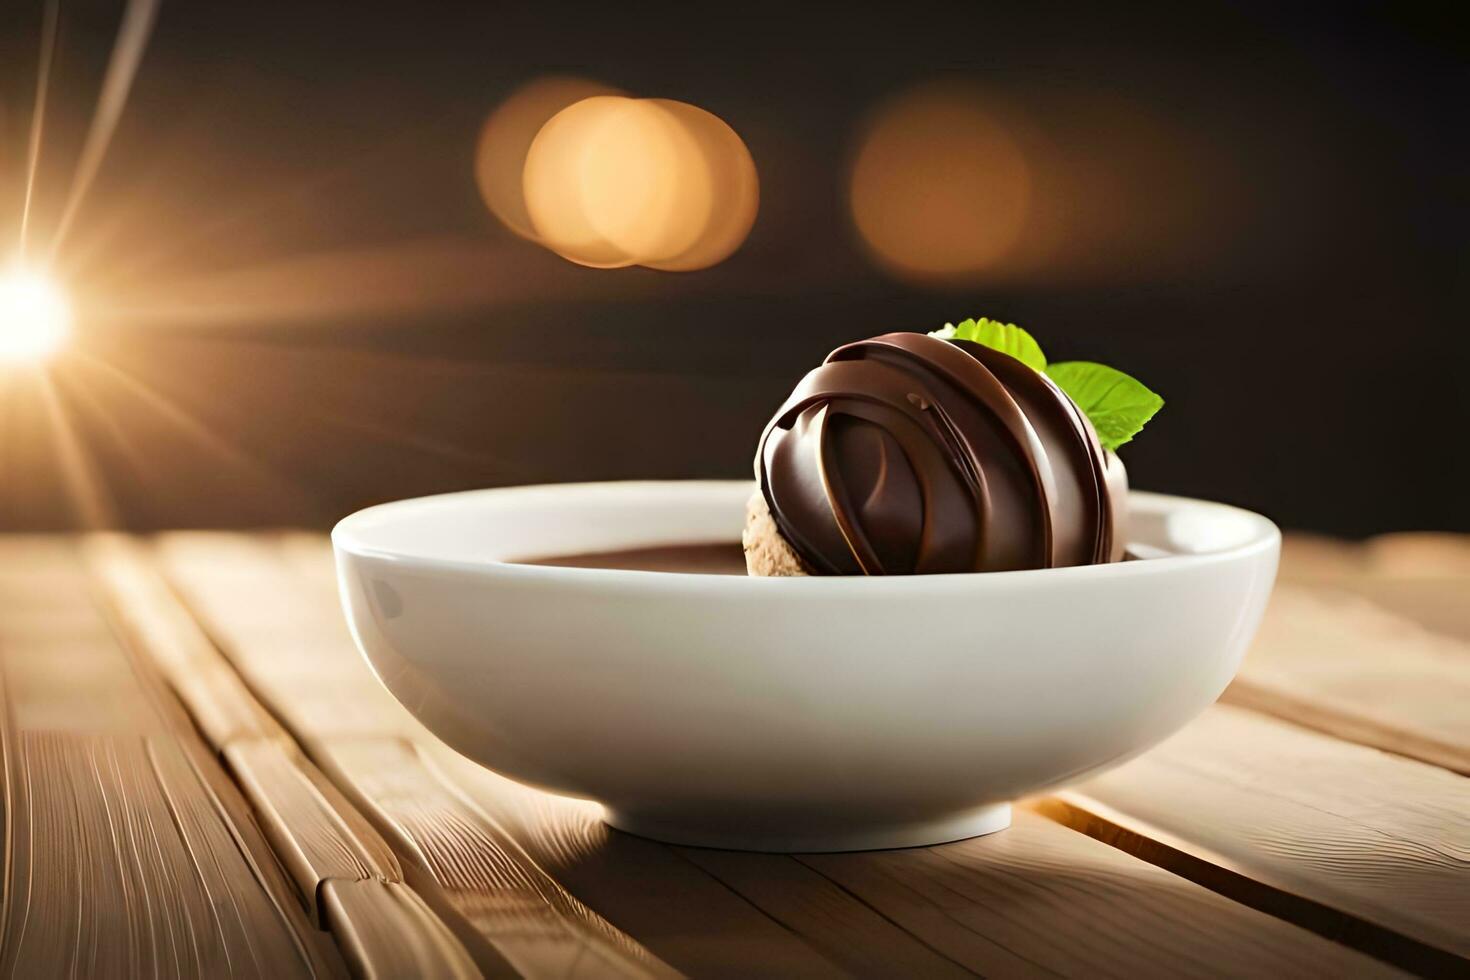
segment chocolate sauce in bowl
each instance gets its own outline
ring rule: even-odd
[[[523,560],[517,564],[577,568],[589,568],[743,576],[747,574],[743,551],[739,542],[723,543],[694,543]],[[1159,549],[1151,549],[1146,553],[1136,553],[1130,549],[1124,560],[1145,560],[1169,554]]]
[[[741,544],[737,541],[724,543],[696,543],[542,558],[524,561],[519,564],[580,568],[592,568],[746,576],[747,570]]]

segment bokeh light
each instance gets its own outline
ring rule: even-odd
[[[580,153],[577,183],[583,215],[606,240],[641,264],[669,259],[692,247],[710,221],[714,191],[713,178],[695,139],[679,117],[652,100],[619,99]]]
[[[617,268],[636,264],[668,271],[692,271],[726,260],[747,238],[759,207],[758,176],[747,146],[728,124],[700,107],[667,99],[633,99],[584,80],[559,79],[532,84],[515,95],[489,117],[481,137],[476,173],[487,204],[506,226],[576,263],[597,268]],[[592,92],[551,112],[562,101],[580,92]],[[512,180],[519,165],[519,195]]]
[[[1006,255],[1016,242],[1026,221],[1031,183],[1027,163],[1015,139],[975,93],[963,87],[942,85],[916,89],[885,104],[876,112],[859,147],[851,173],[850,198],[853,216],[862,238],[882,264],[917,278],[950,279],[984,270]]]
[[[18,266],[0,272],[0,364],[35,364],[50,358],[64,343],[71,328],[71,310],[65,295],[51,278],[31,269]]]
[[[668,271],[684,271],[710,267],[722,261],[739,248],[751,230],[759,208],[759,183],[753,158],[744,142],[730,126],[716,116],[696,106],[670,100],[655,99],[647,101],[670,114],[684,127],[700,153],[710,189],[708,208],[701,233],[683,250],[664,258],[645,261],[644,265]],[[688,168],[693,171],[698,164],[691,161]]]
[[[640,117],[620,112],[631,100],[614,96],[597,96],[577,102],[556,114],[539,132],[528,151],[523,176],[524,202],[538,241],[571,261],[597,268],[616,268],[634,264],[635,258],[609,240],[598,230],[584,204],[583,173],[589,158],[605,165],[609,162],[599,152],[603,133],[621,113],[625,120]]]
[[[851,213],[858,235],[873,261],[890,276],[926,286],[970,286],[982,282],[1077,283],[1191,274],[1207,263],[1238,224],[1246,195],[1226,153],[1203,134],[1099,87],[1060,84],[1008,91],[958,80],[924,83],[880,103],[858,133],[848,188]]]
[[[482,127],[476,153],[476,179],[483,199],[490,211],[508,228],[523,237],[535,240],[536,234],[526,209],[522,185],[522,177],[527,153],[534,139],[548,120],[570,105],[595,96],[623,94],[612,87],[590,79],[568,76],[550,76],[534,80],[521,87],[497,107]]]

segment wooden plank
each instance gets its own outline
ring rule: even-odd
[[[350,673],[340,669],[329,670],[318,664],[305,669],[295,669],[288,665],[277,671],[263,665],[257,659],[241,673],[248,673],[251,690],[262,702],[269,705],[282,723],[293,732],[312,732],[322,737],[332,736],[350,738],[388,734],[412,735],[420,730],[420,726],[364,668],[360,674],[354,664]],[[299,653],[296,647],[280,645],[282,660],[295,656],[314,657],[315,650]]]
[[[780,917],[705,870],[678,849],[610,829],[602,822],[599,804],[536,791],[483,768],[433,739],[413,741],[410,748],[464,793],[529,854],[542,869],[671,966],[694,977],[739,978],[751,976],[830,977],[876,974],[876,970],[855,969],[848,955],[845,971],[837,958],[818,948],[806,923],[793,916]],[[826,890],[824,901],[846,905],[849,917],[861,919],[860,904],[834,886]],[[909,936],[905,946],[922,946]]]
[[[70,543],[50,538],[0,539],[0,737],[3,753],[5,867],[0,927],[0,975],[341,976],[344,966],[329,941],[308,924],[233,788],[161,685],[112,640]]]
[[[350,737],[416,733],[422,727],[370,674],[347,633],[333,594],[327,599],[316,582],[304,586],[297,569],[274,549],[270,537],[208,532],[165,534],[158,539],[157,556],[175,589],[220,647],[253,693],[291,731]],[[250,602],[250,595],[269,597],[269,601]]]
[[[836,882],[950,958],[982,974],[1007,976],[1180,975],[1198,976],[1393,975],[1391,968],[1214,894],[1201,887],[1057,825],[1019,808],[1013,826],[1003,833],[921,850],[802,856],[803,863]]]
[[[673,975],[637,943],[590,909],[535,863],[526,850],[455,787],[422,764],[412,744],[400,739],[347,740],[333,737],[315,747],[326,771],[391,834],[405,858],[429,874],[447,901],[518,970],[531,975],[626,976]]]
[[[0,657],[11,696],[10,713],[16,728],[40,731],[50,730],[99,734],[143,734],[168,732],[167,725],[149,700],[128,661],[115,655],[112,641],[99,621],[90,632],[59,636],[18,638],[12,631],[0,639]]]
[[[322,883],[322,902],[329,925],[341,945],[356,976],[371,980],[395,980],[399,978],[443,978],[455,980],[481,977],[481,972],[456,938],[411,888],[396,882],[333,879]]]
[[[1330,577],[1342,579],[1369,574],[1369,557],[1361,543],[1307,532],[1288,532],[1283,535],[1278,575],[1278,582],[1299,582],[1307,584],[1319,584]]]
[[[1309,533],[1291,532],[1283,538],[1281,575],[1285,580],[1311,582],[1369,576],[1385,576],[1429,582],[1470,578],[1470,535],[1450,532],[1403,532],[1384,534],[1357,543]]]
[[[281,532],[276,538],[275,543],[285,562],[293,568],[303,581],[310,582],[322,593],[333,596],[339,595],[334,556],[329,536],[318,533],[297,530]]]
[[[1376,575],[1356,589],[1359,593],[1390,610],[1418,622],[1428,628],[1470,643],[1470,554],[1470,535],[1438,532],[1385,534],[1369,540],[1364,546]]]
[[[119,633],[164,676],[210,744],[218,750],[235,739],[286,739],[284,730],[247,690],[204,633],[151,566],[142,545],[122,535],[100,534],[85,538],[82,555]]]
[[[1450,578],[1470,579],[1470,535],[1447,532],[1400,532],[1381,535],[1368,540],[1364,545],[1371,565],[1385,573],[1407,578],[1433,579]]]
[[[1470,645],[1389,613],[1353,594],[1281,583],[1277,588],[1258,636],[1237,679],[1224,697],[1228,701],[1344,738],[1470,774]]]
[[[830,880],[790,855],[745,853],[699,848],[678,848],[678,853],[797,935],[853,976],[954,978],[978,976],[978,972],[919,939]]]
[[[1218,705],[1169,741],[1139,759],[1063,794],[1052,815],[1219,891],[1416,971],[1451,972],[1470,969],[1470,781],[1444,770],[1327,737],[1239,709]]]
[[[0,975],[316,976],[315,960],[286,921],[286,912],[261,889],[208,800],[200,794],[188,762],[175,747],[160,739],[25,732],[18,736],[10,775],[14,780],[13,838],[7,903]]]
[[[332,880],[376,880],[401,883],[403,876],[393,852],[370,825],[327,779],[292,746],[270,739],[251,741],[235,741],[224,748],[224,757],[253,807],[268,839],[301,891],[304,902],[321,921],[318,893],[323,883]],[[364,900],[358,899],[352,907],[361,908]]]
[[[400,736],[430,737],[373,678],[350,640],[335,603],[284,559],[273,544],[238,534],[166,534],[159,543],[158,557],[171,582],[225,654],[315,761],[390,840],[402,860],[420,871],[423,884],[411,872],[407,877],[434,910],[452,915],[463,938],[467,930],[482,941],[472,949],[482,968],[493,971],[507,964],[529,975],[656,976],[672,973],[665,964],[572,896],[469,800],[421,763]]]
[[[330,917],[334,931],[360,975],[394,976],[410,952],[414,976],[457,977],[470,957],[461,945],[407,887],[348,889],[329,916],[323,893],[331,884],[369,880],[401,884],[403,874],[390,848],[367,822],[300,752],[287,734],[247,688],[154,568],[146,548],[137,542],[117,535],[96,535],[85,542],[86,559],[117,626],[139,656],[153,663],[181,695],[197,724],[230,767],[306,909],[324,927]]]
[[[10,723],[19,730],[48,730],[103,734],[163,734],[168,729],[129,659],[118,648],[106,622],[93,603],[71,547],[64,539],[40,536],[0,536],[0,663],[7,677]]]
[[[1439,533],[1389,533],[1357,544],[1309,535],[1289,534],[1284,540],[1280,576],[1281,582],[1324,587],[1356,594],[1391,612],[1438,632],[1470,643],[1470,544],[1470,535]]]

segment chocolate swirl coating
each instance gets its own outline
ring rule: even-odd
[[[914,333],[894,333],[843,346],[804,378],[765,429],[756,458],[757,480],[778,530],[812,573],[833,575],[943,573],[1054,567],[1116,561],[1121,550],[1108,461],[1086,417],[1048,378],[1006,354],[966,341],[948,341]]]

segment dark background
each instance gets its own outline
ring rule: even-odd
[[[746,475],[758,430],[802,372],[847,339],[982,314],[1016,321],[1036,333],[1054,359],[1099,359],[1139,376],[1167,398],[1166,409],[1123,454],[1137,486],[1243,503],[1289,526],[1355,535],[1413,527],[1467,530],[1466,375],[1466,41],[1445,16],[1416,4],[1290,6],[905,3],[893,5],[207,3],[166,2],[116,139],[57,262],[79,303],[79,338],[49,369],[49,379],[0,377],[0,530],[329,523],[353,509],[395,497],[506,483],[618,478]],[[744,136],[761,174],[762,210],[746,246],[722,266],[689,274],[581,269],[503,230],[481,204],[472,173],[475,139],[484,117],[520,84],[549,73],[569,73],[710,108]],[[1075,231],[1051,261],[941,286],[895,280],[870,260],[853,228],[844,181],[865,119],[884,97],[935,78],[973,83],[1005,103],[1078,168],[1101,175],[1075,203]],[[66,3],[34,224],[41,242],[60,207],[118,21],[120,4]],[[1,231],[16,217],[42,4],[23,0],[0,13]]]

